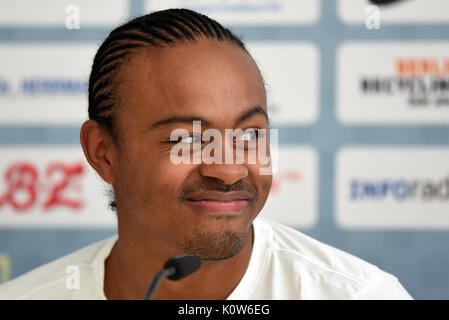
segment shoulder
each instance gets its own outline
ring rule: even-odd
[[[302,298],[327,299],[411,299],[410,295],[404,289],[396,277],[361,259],[341,250],[321,242],[294,229],[269,220],[259,218],[255,220],[256,235],[263,237],[263,244],[268,255],[266,270],[270,273],[274,270],[285,273],[285,276],[275,276],[280,282],[284,281],[295,287],[293,294]]]
[[[95,295],[99,298],[96,289],[97,285],[103,283],[103,279],[98,279],[100,273],[105,273],[100,268],[104,268],[104,260],[109,254],[118,236],[114,236],[109,238],[99,241],[44,265],[30,271],[1,285],[0,286],[0,300],[7,299],[88,299]],[[78,279],[72,277],[79,277],[79,282],[75,283]]]

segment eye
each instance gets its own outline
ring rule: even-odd
[[[178,142],[186,143],[190,144],[197,143],[201,143],[201,136],[195,135],[187,135],[189,136],[180,137],[178,138]]]
[[[246,129],[241,135],[235,138],[235,141],[242,141],[246,142],[255,141],[259,138],[259,130],[257,129]]]

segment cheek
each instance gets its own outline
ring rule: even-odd
[[[261,201],[265,201],[269,194],[272,183],[272,174],[267,174],[267,168],[266,166],[254,164],[255,165],[247,165],[248,170],[249,174],[259,193],[259,197]]]
[[[155,150],[155,152],[146,156],[143,151],[136,157],[134,161],[130,161],[126,169],[121,172],[121,180],[126,182],[127,192],[132,198],[133,204],[136,206],[157,211],[161,210],[166,211],[174,210],[177,202],[177,194],[179,190],[189,173],[190,166],[182,165],[175,165],[171,163],[170,158],[163,155],[157,155]]]
[[[151,171],[153,171],[147,179],[151,179],[151,184],[154,197],[167,202],[172,205],[176,204],[177,198],[178,193],[183,183],[187,178],[190,172],[189,166],[185,165],[175,165],[171,163],[169,159],[164,159],[155,164]]]

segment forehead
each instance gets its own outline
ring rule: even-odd
[[[151,48],[139,51],[132,55],[129,61],[123,64],[118,77],[121,100],[120,114],[126,120],[144,124],[153,121],[159,120],[169,116],[199,116],[207,119],[219,126],[231,125],[233,118],[237,117],[245,110],[255,106],[260,106],[266,111],[266,95],[262,77],[257,66],[249,54],[234,44],[224,41],[201,40],[196,42],[158,49]]]

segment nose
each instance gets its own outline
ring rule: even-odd
[[[218,179],[223,183],[229,185],[233,184],[238,181],[248,176],[248,171],[247,167],[243,164],[214,164],[216,163],[208,164],[202,163],[200,169],[201,175]]]
[[[213,136],[213,140],[222,138],[221,144],[214,145],[209,155],[206,151],[206,156],[210,156],[213,157],[214,161],[206,161],[202,160],[200,167],[200,174],[206,177],[214,178],[219,180],[226,185],[231,185],[248,176],[248,169],[245,164],[237,161],[237,157],[236,150],[234,150],[233,136],[229,137],[225,132],[224,137],[218,130],[217,137]],[[221,161],[215,161],[217,159],[221,159]],[[217,150],[221,153],[216,154]]]

